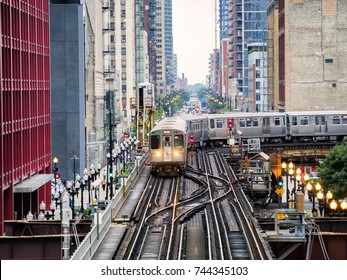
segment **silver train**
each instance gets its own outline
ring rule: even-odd
[[[171,175],[178,174],[184,170],[186,165],[187,149],[194,147],[209,147],[226,145],[231,136],[242,135],[242,139],[255,138],[259,138],[262,143],[296,143],[326,141],[340,141],[347,136],[347,111],[310,111],[308,112],[292,112],[244,113],[240,112],[221,114],[187,115],[165,118],[160,121],[149,133],[149,142],[150,164],[154,173]]]

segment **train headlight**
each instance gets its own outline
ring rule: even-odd
[[[159,151],[157,151],[156,154],[157,157],[160,157],[161,156],[161,152]]]
[[[178,157],[179,156],[179,152],[178,151],[174,151],[174,156]]]

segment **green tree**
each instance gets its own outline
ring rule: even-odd
[[[323,186],[327,189],[331,190],[336,198],[343,198],[347,196],[347,139],[342,142],[338,144],[328,153],[323,161],[318,168],[318,174],[321,178]]]

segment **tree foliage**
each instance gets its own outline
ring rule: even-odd
[[[318,168],[318,174],[321,178],[324,188],[331,190],[336,198],[343,198],[347,196],[347,139],[337,145],[328,153],[323,161]]]

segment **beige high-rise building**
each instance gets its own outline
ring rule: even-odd
[[[286,111],[321,110],[333,110],[346,109],[347,99],[347,50],[346,46],[347,38],[347,1],[343,0],[278,0],[279,14],[279,99],[284,98],[284,106]]]

